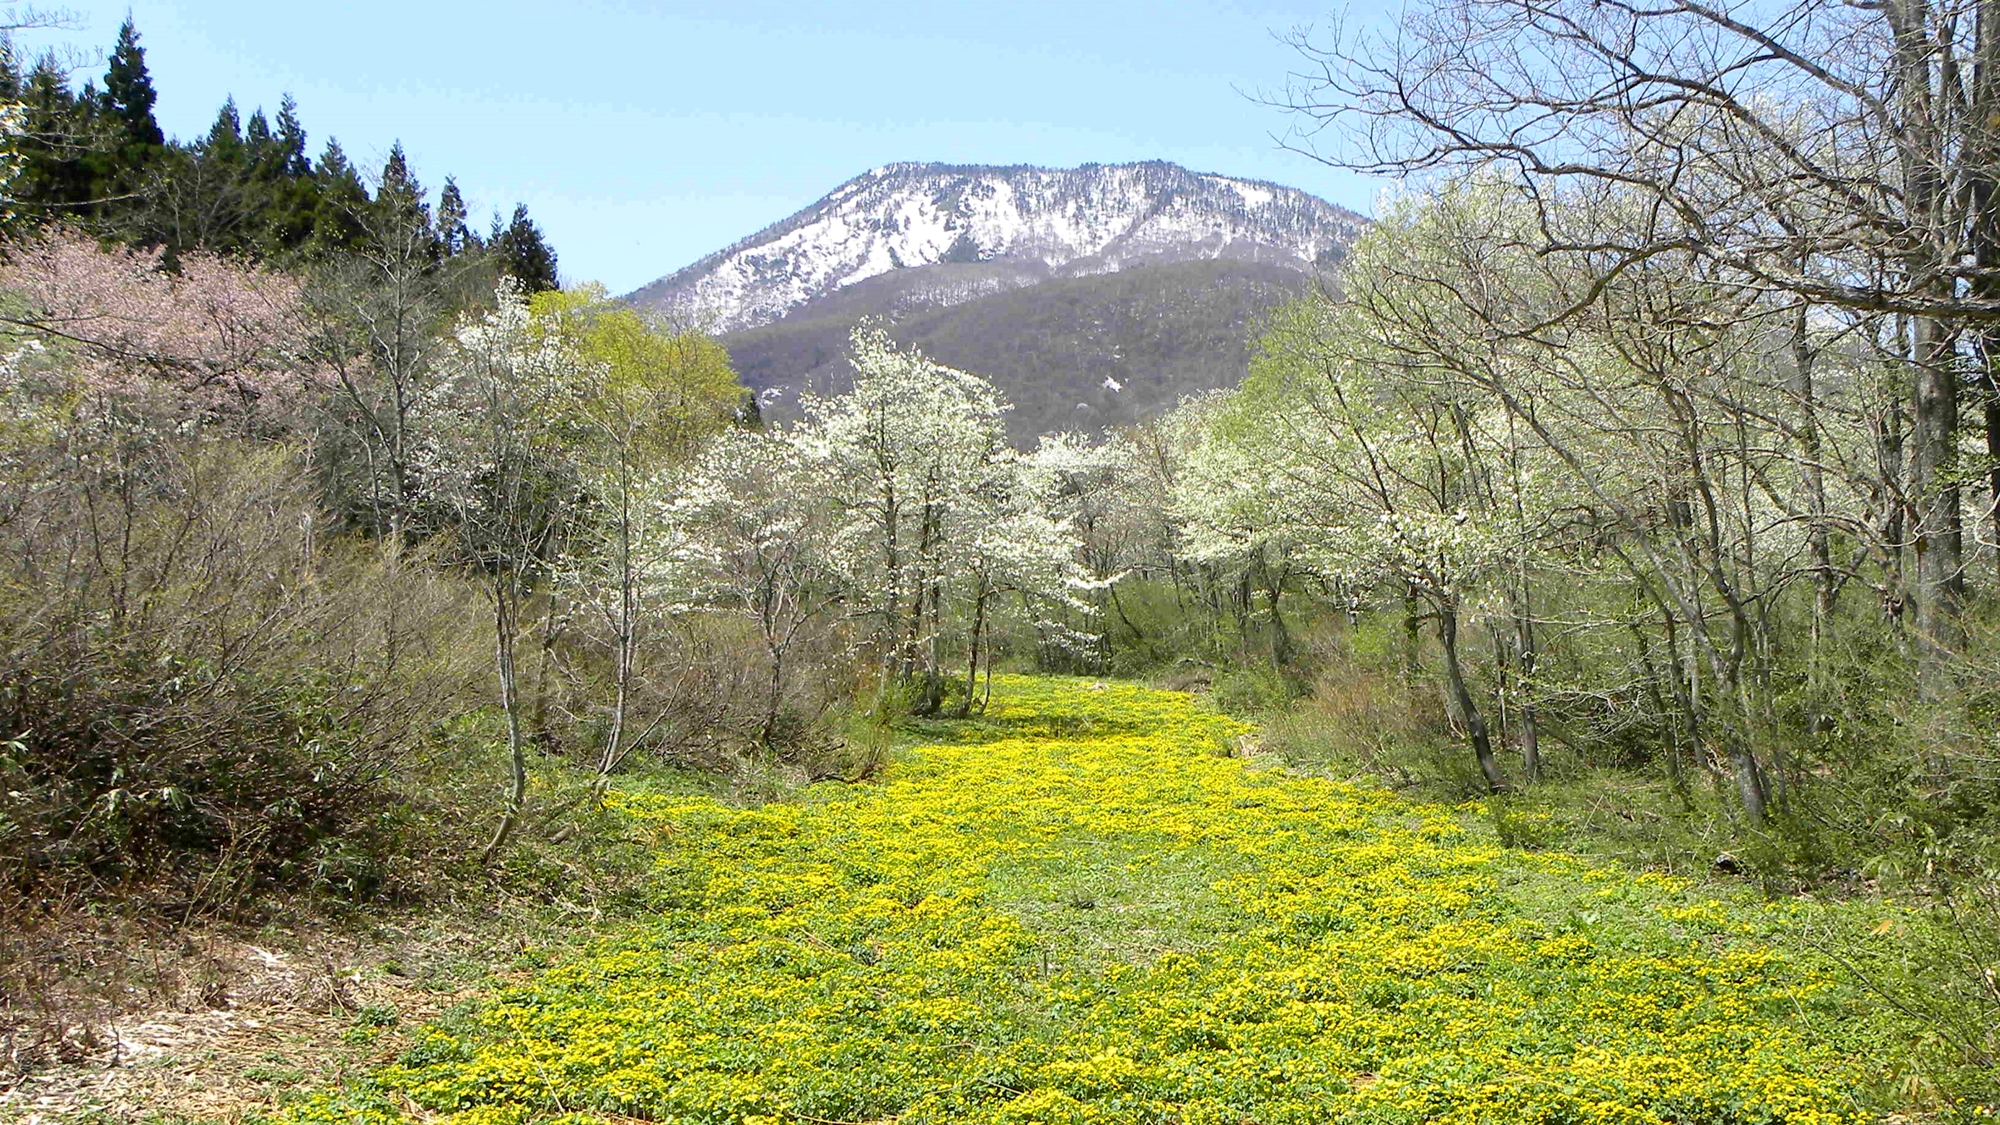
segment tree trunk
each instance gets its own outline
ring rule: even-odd
[[[881,682],[878,689],[877,710],[892,697],[898,682],[897,666],[901,648],[900,594],[902,587],[900,537],[900,508],[893,476],[884,470],[882,480],[883,500],[882,537],[884,572],[887,586],[883,628],[880,635],[881,653]]]
[[[1989,333],[1986,364],[1987,396],[1983,411],[1986,449],[1990,467],[1988,475],[1989,505],[1988,516],[1995,544],[2000,544],[2000,372],[1995,365],[2000,363],[2000,333]],[[2000,571],[2000,547],[1995,547],[1995,568]]]
[[[1814,357],[1809,332],[1809,307],[1801,302],[1794,322],[1792,345],[1794,363],[1793,388],[1799,411],[1800,470],[1808,517],[1807,536],[1813,574],[1814,601],[1810,635],[1812,672],[1817,677],[1826,628],[1833,610],[1836,578],[1831,558],[1827,498],[1823,475],[1814,371]]]
[[[556,665],[556,649],[565,628],[565,618],[560,610],[555,589],[551,587],[546,593],[537,649],[532,688],[532,701],[528,711],[528,723],[534,742],[546,751],[554,750],[557,740],[549,719],[549,702],[551,690],[551,671]]]
[[[1965,158],[1970,175],[1971,240],[1974,262],[1986,272],[1973,282],[1974,291],[1989,298],[2000,296],[2000,212],[2000,3],[1987,0],[1977,5],[1975,29],[1973,103],[1967,115],[1970,133]],[[1988,461],[1989,521],[1993,529],[1996,566],[2000,566],[2000,366],[2000,328],[1988,327],[1978,335],[1983,377],[1983,428]]]
[[[781,708],[783,687],[783,649],[767,642],[767,649],[770,660],[770,673],[768,681],[765,713],[759,736],[759,744],[768,751],[772,748]]]
[[[1677,714],[1678,708],[1669,706],[1661,685],[1663,681],[1653,657],[1645,629],[1635,621],[1629,624],[1646,678],[1649,699],[1662,719],[1668,736],[1666,763],[1670,787],[1686,812],[1693,813],[1694,806],[1682,768],[1681,717]],[[1678,699],[1678,689],[1672,688],[1673,695]]]
[[[1519,738],[1525,776],[1529,782],[1539,782],[1542,774],[1537,713],[1534,702],[1533,687],[1538,658],[1538,649],[1525,588],[1513,600],[1513,619],[1516,649]]]
[[[1489,732],[1482,714],[1470,692],[1465,681],[1458,652],[1458,619],[1455,604],[1447,601],[1438,606],[1438,631],[1443,650],[1448,691],[1460,718],[1466,726],[1468,737],[1489,792],[1500,793],[1508,788],[1494,755]]]
[[[1898,629],[1904,624],[1908,599],[1905,552],[1907,544],[1909,507],[1905,450],[1905,396],[1896,393],[1890,397],[1883,414],[1877,453],[1883,501],[1881,540],[1885,547],[1886,587],[1890,592],[1883,612]]]
[[[1419,642],[1421,622],[1415,591],[1406,585],[1403,595],[1403,641],[1401,655],[1402,672],[1406,684],[1413,684],[1416,680],[1419,663]]]
[[[1961,648],[1962,568],[1962,519],[1957,464],[1958,393],[1953,328],[1938,316],[1915,317],[1911,362],[1910,494],[1916,507],[1913,534],[1917,634],[1924,666],[1922,689],[1927,696],[1945,691],[1943,659]],[[1906,273],[1917,283],[1949,298],[1953,286],[1945,267],[1945,241],[1956,242],[1947,217],[1948,200],[1943,181],[1944,123],[1933,87],[1929,0],[1894,0],[1884,8],[1892,23],[1905,129],[1901,148],[1907,212],[1918,234],[1907,251]]]
[[[1956,478],[1958,393],[1949,327],[1932,317],[1918,320],[1917,353],[1912,410],[1910,466],[1911,488],[1916,510],[1914,532],[1916,622],[1926,673],[1921,679],[1926,696],[1944,691],[1942,660],[1962,647],[1963,572],[1960,486]]]
[[[985,608],[988,594],[985,585],[982,581],[975,598],[974,617],[968,647],[968,671],[965,697],[958,709],[956,717],[963,719],[969,716],[977,689],[981,637],[985,623]]]
[[[527,784],[526,762],[515,667],[515,638],[518,590],[514,586],[516,579],[502,568],[493,579],[496,669],[502,708],[506,723],[510,761],[510,785],[502,815],[493,836],[482,852],[479,861],[484,866],[505,846],[517,826],[524,803]]]
[[[621,472],[618,555],[620,585],[616,615],[614,667],[614,696],[611,723],[598,772],[600,780],[609,776],[622,762],[625,752],[623,746],[636,645],[637,615],[636,578],[632,561],[633,524],[630,511],[631,483],[628,475]]]
[[[1282,614],[1282,588],[1285,570],[1281,567],[1275,569],[1266,561],[1263,565],[1265,581],[1265,592],[1272,625],[1271,657],[1274,673],[1283,674],[1291,665],[1294,658],[1292,640]]]

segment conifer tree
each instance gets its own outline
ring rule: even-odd
[[[307,134],[294,99],[286,94],[274,117],[259,109],[245,116],[232,96],[221,106],[209,130],[186,141],[168,139],[154,114],[158,97],[135,23],[128,17],[121,26],[104,76],[73,87],[68,67],[46,52],[29,68],[6,36],[0,33],[0,100],[23,107],[17,144],[21,167],[10,187],[10,204],[37,222],[58,219],[82,225],[100,238],[164,250],[169,266],[190,248],[257,258],[316,257],[398,243],[397,256],[432,267],[447,258],[480,251],[478,268],[464,275],[515,274],[531,293],[557,285],[555,255],[521,207],[510,225],[494,222],[495,253],[468,225],[465,199],[456,182],[447,182],[435,215],[400,143],[392,148],[374,191],[336,143],[329,140],[319,163],[307,156]]]
[[[377,205],[392,212],[402,212],[411,217],[421,216],[428,219],[428,208],[423,187],[409,167],[405,152],[398,141],[393,146],[382,171],[376,197]]]
[[[239,167],[247,158],[240,114],[233,97],[226,100],[201,147],[205,150],[204,155],[226,166]]]
[[[556,254],[548,245],[537,225],[530,218],[525,204],[517,204],[509,224],[502,227],[496,214],[489,243],[497,254],[502,271],[518,280],[529,293],[557,289],[559,285]]]
[[[89,107],[81,104],[69,87],[67,72],[51,51],[41,54],[25,80],[22,100],[27,114],[25,124],[27,165],[17,184],[21,202],[41,208],[63,208],[67,214],[92,198],[91,174],[83,158],[87,155],[86,141],[91,125]]]
[[[478,241],[468,227],[466,206],[454,178],[448,176],[440,195],[436,223],[437,236],[444,255],[456,255],[478,247]]]
[[[123,124],[127,146],[139,146],[142,152],[164,146],[165,138],[153,112],[157,99],[133,20],[128,16],[121,27],[105,78],[104,105]]]
[[[306,154],[306,132],[298,116],[296,100],[289,94],[284,94],[277,118],[276,138],[284,159],[284,174],[293,179],[305,179],[311,175],[312,165]]]
[[[404,150],[399,142],[394,145],[381,173],[374,201],[374,212],[366,224],[369,238],[387,255],[398,260],[420,258],[433,262],[441,256],[425,190],[409,167]]]
[[[370,197],[357,172],[336,139],[330,137],[313,173],[314,193],[313,246],[320,251],[350,249],[359,243],[364,232],[363,216],[371,204]]]
[[[290,95],[285,95],[268,141],[252,156],[262,193],[264,238],[268,250],[279,252],[297,251],[311,239],[315,224],[318,189],[310,160],[305,153],[306,133],[298,117],[296,103]]]
[[[25,88],[24,77],[21,71],[11,38],[0,36],[0,100],[11,102],[19,102],[22,98]]]

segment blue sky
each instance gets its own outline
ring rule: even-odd
[[[806,206],[854,174],[896,160],[1062,165],[1163,158],[1197,169],[1284,182],[1366,212],[1381,185],[1278,149],[1287,118],[1243,95],[1280,87],[1297,58],[1271,35],[1301,25],[1329,26],[1329,6],[1289,0],[1029,0],[1025,2],[737,0],[702,4],[595,1],[548,3],[347,0],[339,3],[131,0],[160,94],[159,117],[170,135],[204,133],[225,96],[274,111],[283,92],[297,97],[314,153],[333,134],[357,161],[374,167],[399,138],[428,187],[454,174],[478,215],[525,200],[559,252],[564,277],[628,291]],[[126,7],[75,3],[81,26],[29,36],[26,47],[62,42],[102,56]]]

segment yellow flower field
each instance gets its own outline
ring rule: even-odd
[[[903,758],[880,786],[818,790],[811,801],[741,811],[703,799],[614,796],[638,829],[657,837],[656,921],[582,952],[425,1035],[398,1063],[359,1085],[295,1107],[296,1122],[446,1120],[458,1125],[625,1118],[718,1123],[1170,1122],[1185,1125],[1300,1125],[1325,1122],[1824,1123],[1859,1121],[1860,1067],[1834,1047],[1850,999],[1758,938],[1786,922],[1785,908],[1708,902],[1673,881],[1494,847],[1469,832],[1465,815],[1356,787],[1257,769],[1227,753],[1247,728],[1172,693],[1070,680],[1000,679],[990,719]]]

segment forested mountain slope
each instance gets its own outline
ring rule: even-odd
[[[1243,376],[1253,338],[1268,311],[1312,286],[1310,277],[1282,266],[1240,261],[1214,260],[1153,264],[1101,276],[1056,280],[909,314],[889,324],[891,336],[950,366],[987,374],[1013,407],[1006,424],[1015,445],[1032,445],[1038,435],[1072,429],[1098,432],[1142,420],[1195,393],[1233,384]],[[798,392],[836,393],[853,378],[847,354],[851,326],[892,297],[900,277],[894,274],[862,283],[771,324],[722,337],[745,384],[757,390],[767,420],[795,417]]]

